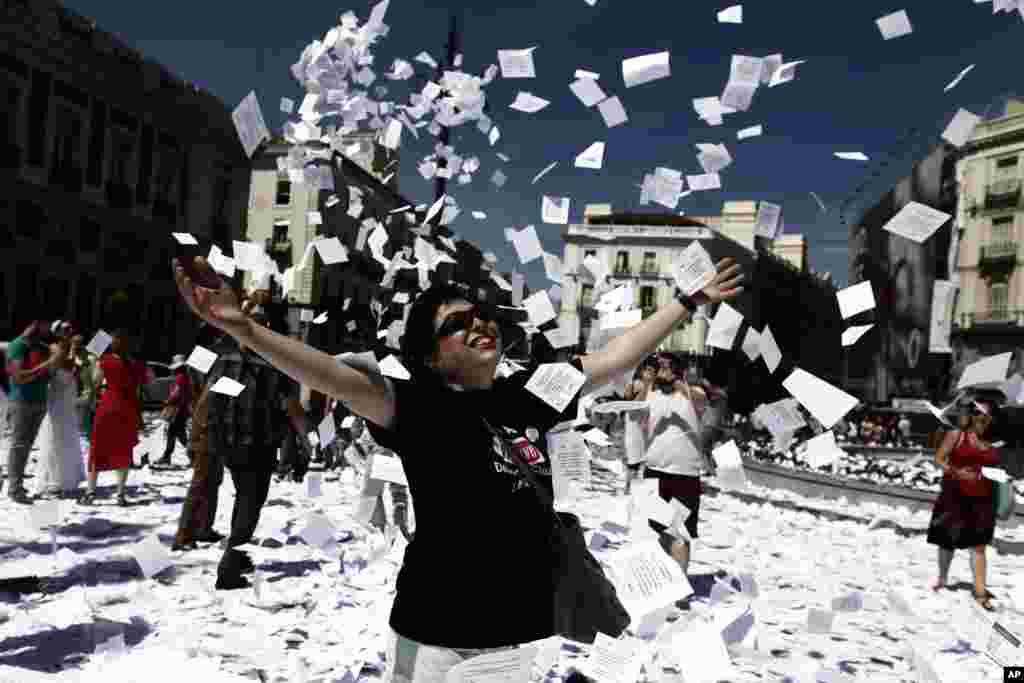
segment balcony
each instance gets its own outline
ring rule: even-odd
[[[991,210],[999,210],[1016,208],[1019,203],[1021,194],[1021,179],[1010,179],[995,182],[988,185],[986,191],[984,207],[986,211]]]
[[[83,168],[69,164],[68,165],[56,166],[51,169],[49,180],[50,185],[63,188],[67,192],[73,194],[81,193],[83,186]]]
[[[1024,325],[1024,309],[1012,309],[1008,307],[1001,307],[970,313],[961,314],[961,328],[970,328],[976,326],[994,326],[998,325],[1011,326],[1019,326]]]
[[[1005,275],[1013,271],[1016,266],[1018,247],[1017,243],[1012,242],[993,242],[982,246],[980,251],[979,266],[979,272],[982,277],[990,278],[994,275]]]
[[[284,240],[269,240],[269,250],[273,253],[290,253],[292,249],[292,242],[289,238]]]
[[[108,181],[106,185],[106,197],[108,205],[112,208],[121,209],[130,209],[134,203],[134,195],[133,188],[128,184],[112,181]]]
[[[640,272],[641,277],[650,278],[655,278],[660,277],[661,273],[657,265],[655,264],[648,264],[641,267]]]
[[[628,266],[624,267],[616,267],[610,275],[610,277],[615,278],[633,278],[633,270]]]

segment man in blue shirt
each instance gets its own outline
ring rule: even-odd
[[[50,354],[46,342],[49,322],[40,320],[32,323],[8,346],[6,371],[10,379],[8,415],[11,432],[11,441],[7,461],[8,498],[19,504],[30,504],[31,500],[23,486],[24,473],[32,445],[36,439],[47,409],[47,392],[51,369],[68,351],[66,340],[59,342],[60,353]]]

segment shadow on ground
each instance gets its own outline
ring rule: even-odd
[[[0,641],[0,664],[45,673],[54,673],[66,668],[73,668],[76,664],[96,650],[97,643],[101,645],[122,634],[126,647],[138,646],[153,630],[143,618],[135,617],[128,623],[99,620],[90,624],[77,624],[61,629],[52,629],[28,635],[13,637]]]

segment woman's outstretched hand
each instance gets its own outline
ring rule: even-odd
[[[724,258],[716,264],[717,273],[710,283],[702,290],[693,295],[692,299],[697,305],[714,304],[733,299],[743,292],[743,288],[740,284],[744,278],[739,265],[731,258]]]
[[[238,339],[246,336],[250,330],[250,319],[241,309],[237,296],[229,286],[224,284],[218,289],[213,289],[194,284],[190,279],[177,259],[173,259],[172,264],[176,285],[182,298],[194,314],[211,325]],[[197,255],[194,261],[194,268],[199,271],[210,269],[205,259]]]

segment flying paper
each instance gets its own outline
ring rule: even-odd
[[[550,103],[549,101],[535,96],[527,92],[519,92],[516,97],[510,108],[526,113],[532,114],[540,111],[547,107]]]
[[[772,334],[769,326],[767,325],[761,333],[759,348],[763,359],[770,372],[774,373],[781,361],[782,357],[781,351]]]
[[[598,170],[602,168],[605,149],[605,142],[595,142],[576,157],[575,163],[575,167],[580,168],[585,168]]]
[[[946,128],[941,137],[957,148],[962,147],[970,138],[976,127],[981,121],[981,117],[963,109],[959,109],[957,113]]]
[[[852,326],[843,331],[841,340],[842,346],[846,347],[854,345],[860,338],[874,326],[872,323],[868,325],[856,326]]]
[[[740,140],[763,135],[763,126],[761,125],[745,128],[737,132],[737,139]]]
[[[964,77],[974,69],[976,65],[972,64],[964,69],[944,88],[944,92],[948,92],[959,84],[964,78]]]
[[[722,302],[719,306],[715,316],[711,322],[706,343],[709,346],[722,349],[727,351],[731,351],[735,342],[735,338],[743,321],[743,316],[726,302]]]
[[[847,160],[864,161],[869,161],[869,158],[864,154],[860,152],[835,152],[835,156],[841,159]]]
[[[728,8],[717,13],[717,18],[719,23],[743,24],[743,10],[742,5],[736,5]]]
[[[497,50],[498,58],[503,78],[535,78],[535,71],[533,57],[533,50],[536,48],[528,48],[517,50]]]
[[[891,40],[912,33],[912,27],[906,11],[901,10],[892,14],[877,19],[876,22],[882,35],[885,40]]]
[[[612,128],[622,124],[628,121],[628,116],[623,106],[618,97],[611,97],[599,103],[598,108],[605,123],[608,128]]]
[[[876,305],[871,282],[865,281],[837,292],[837,299],[841,315],[844,320],[865,311],[874,309]]]
[[[783,387],[828,430],[858,404],[858,399],[811,374],[799,368],[795,368],[793,372],[783,383]]]
[[[971,387],[1000,389],[1006,380],[1013,353],[1009,352],[984,358],[969,365],[964,369],[957,386],[957,391]]]
[[[594,79],[579,79],[569,84],[571,90],[585,107],[591,107],[605,100],[607,96]]]
[[[927,240],[943,225],[950,219],[951,215],[916,202],[910,202],[883,227],[883,229],[920,244]]]
[[[662,52],[623,60],[622,65],[623,78],[627,88],[629,88],[664,78],[670,77],[670,56],[668,52]]]
[[[570,201],[570,197],[557,197],[543,196],[542,201],[542,219],[544,223],[553,224],[567,224],[569,219]]]

